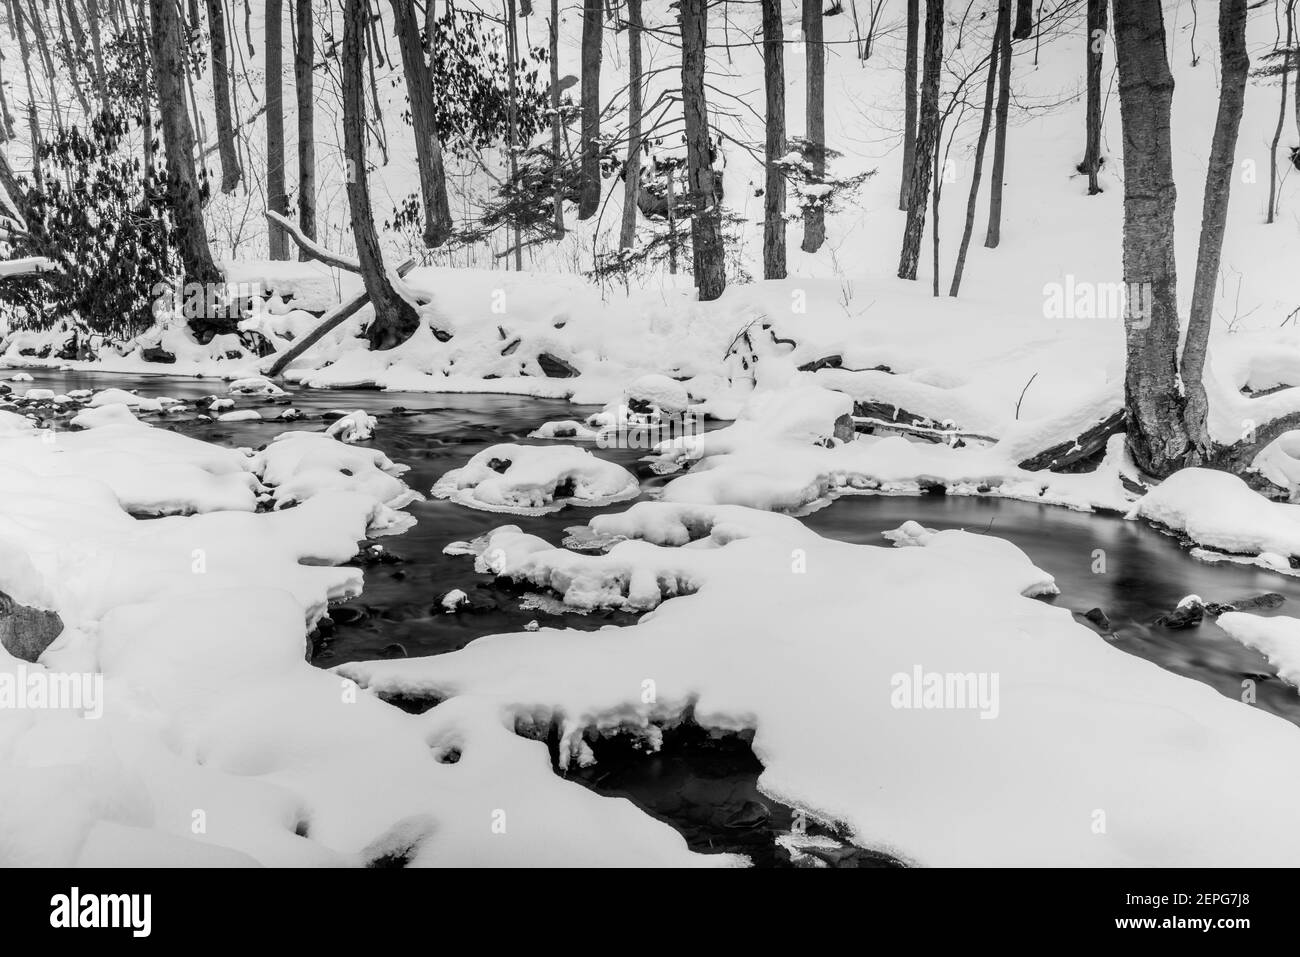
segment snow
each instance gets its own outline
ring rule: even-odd
[[[276,397],[286,395],[285,391],[270,380],[264,377],[259,376],[239,379],[229,383],[229,393],[236,395],[251,395],[271,397]]]
[[[120,405],[146,412],[159,411],[163,406],[161,400],[143,397],[131,392],[116,388],[108,388],[95,393],[87,405],[93,408],[111,405]]]
[[[479,452],[464,466],[444,474],[433,487],[432,496],[481,510],[522,515],[538,515],[560,510],[568,505],[595,507],[634,498],[640,494],[640,485],[635,476],[619,465],[598,458],[588,451],[570,446],[528,446],[500,444]]]
[[[370,440],[373,436],[377,423],[377,419],[362,410],[356,410],[337,419],[326,429],[327,434],[344,442],[350,443]]]
[[[251,409],[242,409],[223,413],[217,416],[217,421],[224,422],[233,422],[259,420],[263,417],[257,410]]]
[[[1300,687],[1300,619],[1285,617],[1264,618],[1256,615],[1239,612],[1228,612],[1219,617],[1217,623],[1226,633],[1246,646],[1262,653],[1275,668],[1279,677],[1294,687]]]

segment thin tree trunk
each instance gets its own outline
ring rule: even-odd
[[[991,172],[989,217],[985,243],[986,248],[995,248],[999,245],[1005,166],[1011,71],[1010,0],[1000,0],[996,30],[999,41],[999,84],[995,123],[994,159]]]
[[[903,164],[900,191],[899,210],[910,209],[910,194],[915,162],[917,114],[917,66],[920,26],[919,0],[907,0],[906,56],[904,68],[905,118]],[[820,15],[820,0],[804,0],[816,6]]]
[[[1087,98],[1086,115],[1086,140],[1083,170],[1088,175],[1089,195],[1096,195],[1102,191],[1098,183],[1098,174],[1101,164],[1101,79],[1107,27],[1107,0],[1088,0],[1087,16],[1086,65]]]
[[[1270,188],[1266,224],[1272,224],[1275,219],[1277,203],[1277,155],[1283,128],[1285,123],[1290,63],[1290,49],[1293,37],[1295,0],[1288,0],[1286,8],[1286,38],[1284,50],[1288,51],[1283,58],[1281,69],[1281,95],[1278,120],[1270,150]],[[1300,93],[1296,99],[1300,103]]]
[[[297,47],[295,53],[295,82],[297,125],[298,191],[298,226],[303,234],[313,240],[317,238],[316,209],[314,107],[314,31],[312,0],[297,0],[296,14],[297,34]],[[305,258],[300,249],[299,259]]]
[[[428,248],[437,248],[451,236],[452,220],[446,184],[442,153],[436,122],[436,104],[433,91],[431,68],[425,58],[418,21],[412,0],[392,0],[397,36],[410,105],[423,203],[423,241]]]
[[[812,181],[819,184],[824,181],[826,165],[825,142],[825,52],[821,0],[802,0],[802,17],[805,40],[806,75],[806,142],[810,160]],[[822,203],[814,205],[805,205],[803,211],[803,236],[801,248],[804,252],[816,253],[825,241],[825,212]]]
[[[972,236],[978,201],[978,192],[982,175],[982,169],[992,117],[997,73],[1000,61],[1000,39],[995,28],[990,51],[990,57],[985,89],[985,96],[969,194],[964,227],[949,293],[952,298],[958,295],[969,245]]]
[[[25,15],[16,3],[12,9],[12,20],[18,40],[24,72],[27,95],[27,114],[32,160],[32,170],[34,182],[38,188],[42,187],[42,168],[39,159],[39,151],[43,140],[36,110],[36,92],[31,67],[31,53],[24,24]]]
[[[1234,174],[1236,149],[1249,70],[1249,58],[1246,47],[1247,0],[1222,0],[1219,12],[1219,36],[1221,56],[1220,97],[1204,191],[1202,220],[1189,321],[1181,361],[1180,373],[1186,395],[1184,418],[1188,436],[1193,445],[1196,465],[1210,453],[1206,424],[1208,402],[1203,376],[1232,180]]]
[[[508,136],[507,147],[509,162],[510,183],[518,184],[518,153],[519,145],[517,99],[518,81],[517,77],[518,53],[517,14],[514,0],[504,0],[506,11],[506,18],[508,93],[507,115],[508,125]],[[516,213],[513,224],[515,271],[522,271],[522,240],[518,214]]]
[[[111,108],[107,90],[103,53],[101,29],[101,14],[96,0],[86,0],[88,32],[90,37],[95,74],[96,91],[100,102],[101,110],[107,111]]]
[[[269,208],[283,215],[289,214],[286,191],[283,98],[282,35],[283,0],[265,0],[265,51],[267,183],[267,201]],[[269,259],[286,261],[289,257],[288,237],[282,228],[272,222],[268,229]]]
[[[765,124],[766,132],[765,145],[764,230],[763,255],[765,279],[784,279],[787,273],[786,254],[786,196],[785,175],[779,163],[785,153],[785,107],[784,42],[780,0],[762,0],[762,21],[766,103]]]
[[[551,110],[552,170],[554,235],[558,239],[565,235],[563,208],[564,198],[564,174],[561,153],[561,126],[558,51],[559,21],[559,0],[551,0],[549,31],[550,101]],[[427,0],[431,11],[433,6],[431,0]]]
[[[231,109],[223,0],[207,0],[210,40],[210,52],[219,155],[222,172],[221,191],[228,194],[234,191],[242,175],[236,151],[235,138]]]
[[[367,22],[370,14],[367,0],[345,0],[341,66],[345,151],[349,168],[347,192],[358,261],[366,289],[374,308],[374,316],[366,331],[373,350],[390,349],[409,339],[419,327],[419,317],[412,305],[399,295],[386,271],[373,218],[366,170],[365,67]]]
[[[179,8],[174,0],[150,0],[151,31],[154,72],[161,118],[163,141],[167,159],[167,195],[187,284],[193,283],[208,284],[221,282],[222,276],[212,257],[203,216],[199,185],[194,166],[194,137],[186,105],[183,73],[186,65],[186,53],[182,40]],[[221,329],[231,323],[214,323],[205,308],[196,309],[199,326],[210,325]],[[205,295],[201,297],[205,304],[209,298]]]
[[[913,166],[906,223],[898,271],[899,278],[916,280],[925,221],[929,185],[938,145],[939,119],[938,103],[941,65],[943,54],[943,0],[926,0],[925,54],[915,160]]]
[[[578,210],[578,220],[588,219],[597,212],[601,191],[600,161],[598,140],[600,131],[600,103],[599,82],[602,54],[603,24],[603,0],[584,0],[581,53],[581,171]]]
[[[715,177],[711,162],[711,140],[704,83],[707,36],[707,0],[682,0],[680,7],[682,46],[682,92],[685,120],[688,183],[690,194],[694,278],[700,301],[711,301],[721,296],[726,284],[720,205]]]
[[[620,249],[630,249],[635,245],[638,207],[641,148],[642,98],[642,23],[641,0],[628,0],[629,90],[627,160],[624,169],[624,204],[620,236]],[[555,139],[558,154],[558,130]]]
[[[1183,423],[1177,359],[1180,330],[1177,308],[1174,215],[1176,195],[1171,156],[1170,113],[1174,82],[1168,66],[1161,0],[1124,0],[1115,5],[1115,33],[1124,147],[1124,213],[1123,258],[1125,287],[1128,293],[1125,312],[1126,360],[1125,401],[1128,417],[1128,444],[1137,466],[1155,477],[1164,477],[1182,465],[1189,444]]]
[[[1028,38],[1034,32],[1033,5],[1033,0],[1017,0],[1015,24],[1011,37],[1016,40]],[[1116,0],[1117,4],[1125,0]]]

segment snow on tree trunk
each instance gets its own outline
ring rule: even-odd
[[[366,172],[365,68],[367,20],[369,12],[367,0],[345,0],[341,67],[342,79],[344,143],[348,166],[347,191],[358,260],[366,289],[374,309],[374,317],[366,332],[372,348],[378,350],[393,348],[410,338],[420,324],[415,308],[398,294],[386,272],[373,219]],[[168,0],[153,0],[162,4]]]
[[[581,171],[578,216],[580,220],[588,219],[596,213],[600,202],[601,184],[599,146],[600,120],[600,104],[599,79],[602,55],[603,25],[603,0],[584,0],[581,52]]]
[[[907,216],[898,272],[900,278],[916,280],[925,220],[929,185],[938,144],[940,71],[943,57],[943,0],[927,0],[924,63],[917,142],[908,199]]]
[[[691,224],[694,276],[700,301],[710,301],[720,297],[726,286],[720,205],[711,160],[712,148],[704,84],[707,31],[707,0],[682,0],[680,7],[682,46],[682,95],[685,117],[689,198],[692,209]]]
[[[762,21],[765,74],[766,111],[763,263],[765,279],[782,279],[786,277],[786,195],[785,176],[780,162],[785,153],[784,37],[781,16],[781,0],[762,0]]]
[[[1198,462],[1207,454],[1209,444],[1205,425],[1208,403],[1205,387],[1202,380],[1223,242],[1239,131],[1249,70],[1245,36],[1248,0],[1222,0],[1219,12],[1219,34],[1221,57],[1220,97],[1204,191],[1202,219],[1189,322],[1181,362],[1181,377],[1186,394],[1184,416],[1188,437],[1195,447]]]
[[[452,220],[447,191],[441,146],[435,121],[435,104],[430,66],[426,62],[413,0],[392,0],[396,33],[398,37],[416,145],[416,155],[423,201],[423,241],[429,248],[436,248],[445,242],[451,234]]]
[[[1115,8],[1115,32],[1124,151],[1123,269],[1127,294],[1125,310],[1126,363],[1125,400],[1128,417],[1128,443],[1137,465],[1151,475],[1162,478],[1182,466],[1189,442],[1183,424],[1177,358],[1180,330],[1177,308],[1174,217],[1176,194],[1171,158],[1170,115],[1174,83],[1168,64],[1161,0],[1125,0]]]
[[[812,167],[812,181],[819,184],[824,180],[826,166],[825,145],[825,54],[821,0],[802,0],[802,18],[805,41],[806,73],[806,142]],[[816,253],[825,241],[825,216],[824,205],[804,206],[803,215],[803,238],[801,247],[804,252]],[[919,0],[908,0],[913,4]]]

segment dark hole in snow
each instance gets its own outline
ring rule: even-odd
[[[491,458],[487,464],[489,468],[499,473],[503,473],[512,465],[511,460],[496,458]]]
[[[572,498],[575,494],[576,490],[575,483],[572,477],[567,477],[555,486],[554,493],[554,497],[557,501],[562,498]]]

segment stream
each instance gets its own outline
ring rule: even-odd
[[[1062,593],[1050,601],[1068,609],[1102,640],[1239,701],[1243,678],[1257,680],[1257,705],[1300,726],[1300,695],[1279,680],[1263,656],[1228,637],[1208,616],[1199,627],[1174,631],[1151,623],[1189,593],[1220,602],[1272,591],[1286,596],[1281,607],[1256,613],[1300,616],[1300,580],[1252,566],[1197,561],[1174,539],[1140,523],[1020,501],[956,496],[853,495],[802,518],[806,525],[827,537],[863,544],[887,545],[880,533],[911,519],[934,529],[959,528],[1009,539],[1055,578]],[[584,523],[595,512],[573,508],[537,518],[474,511],[448,502],[429,500],[408,506],[418,524],[404,534],[382,542],[400,561],[365,568],[365,591],[358,599],[330,608],[334,627],[324,629],[313,650],[312,663],[324,668],[355,660],[438,654],[459,649],[482,635],[523,630],[525,624],[586,629],[633,623],[636,615],[618,612],[579,614],[548,605],[520,607],[525,592],[474,572],[470,559],[441,554],[448,542],[471,539],[503,524],[515,524],[558,545],[566,527]],[[274,416],[290,405],[313,417],[296,423],[276,420],[222,422],[148,420],[221,445],[257,448],[287,429],[320,430],[324,411],[362,409],[380,418],[372,445],[411,469],[402,479],[425,495],[439,477],[491,444],[528,441],[526,435],[546,420],[580,419],[598,409],[532,397],[303,389],[278,399],[236,396],[237,408],[256,408]],[[625,797],[683,834],[693,850],[745,852],[759,865],[789,865],[789,856],[774,839],[791,828],[793,811],[760,794],[756,783],[762,768],[743,737],[720,738],[690,726],[666,734],[664,750],[652,756],[616,740],[596,743],[597,764],[569,776],[602,794]],[[211,379],[30,369],[32,387],[72,390],[116,387],[189,401],[210,395],[226,397],[227,383]],[[642,476],[642,500],[667,480],[638,467],[642,449],[592,449]],[[850,847],[833,866],[891,866],[896,861]],[[469,605],[449,614],[438,603],[454,587],[470,595]],[[1107,636],[1082,616],[1093,607],[1105,610],[1114,631]],[[1094,573],[1096,548],[1105,551],[1105,573]]]

